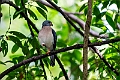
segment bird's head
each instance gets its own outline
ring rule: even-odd
[[[42,24],[42,28],[45,26],[53,26],[52,22],[48,20],[44,21]]]

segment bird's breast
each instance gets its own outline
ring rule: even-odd
[[[46,27],[48,26],[44,27],[40,30],[38,38],[41,45],[43,44],[50,50],[54,49],[53,48],[53,44],[54,40],[52,32],[52,28],[50,27]]]

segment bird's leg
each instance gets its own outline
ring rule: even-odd
[[[49,54],[50,52],[49,48],[46,54]]]

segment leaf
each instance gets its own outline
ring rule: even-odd
[[[59,74],[59,75],[58,79],[63,76],[64,76],[62,70]]]
[[[115,37],[114,33],[109,33],[109,37],[111,38],[112,36],[114,38]]]
[[[43,11],[40,7],[36,7],[40,14],[46,19],[47,19],[47,15],[44,10]]]
[[[9,33],[10,33],[21,39],[25,39],[27,37],[25,35],[19,32],[15,31],[9,31]]]
[[[16,57],[12,59],[12,62],[15,64],[19,63],[18,62],[18,57]]]
[[[96,15],[97,18],[99,14],[100,16],[100,12],[97,6],[95,4],[93,14]]]
[[[28,40],[29,42],[33,47],[35,49],[39,47],[39,44],[36,38],[34,37],[33,39],[29,38]]]
[[[80,13],[86,6],[86,4],[87,3],[83,4],[79,10]]]
[[[22,43],[21,42],[17,37],[13,36],[8,36],[8,40],[10,40],[14,42],[17,46],[22,47]]]
[[[108,15],[106,15],[106,19],[110,26],[115,30],[115,24],[111,17]]]
[[[4,57],[5,57],[8,51],[8,43],[4,40],[2,40],[1,43],[2,50]]]
[[[25,41],[23,48],[22,46],[22,52],[25,54],[23,55],[27,55],[29,51],[27,42]]]
[[[66,43],[64,41],[60,40],[57,42],[57,46],[60,47],[67,47]]]
[[[55,80],[59,80],[56,76],[54,79]]]
[[[23,11],[26,9],[22,9],[19,11],[15,11],[15,13],[13,15],[13,20]],[[22,16],[19,17],[22,18]]]
[[[27,9],[29,14],[34,20],[38,20],[37,16],[35,14],[32,10],[28,9]]]
[[[78,50],[74,50],[72,56],[73,54],[73,58],[75,58],[79,63],[82,57],[81,52]]]
[[[101,9],[102,9],[106,8],[110,1],[108,0],[107,2],[107,0],[103,2],[103,5]]]
[[[84,11],[84,14],[87,15],[88,7],[86,7]]]
[[[4,35],[0,35],[0,40],[3,39]]]
[[[19,58],[18,56],[18,63],[24,60],[24,56],[20,56]]]
[[[43,63],[44,62],[46,67],[49,68],[49,65],[48,60],[50,62],[48,58],[49,57],[47,57],[43,59]]]
[[[48,11],[46,7],[38,1],[35,2],[40,6],[38,7],[40,7],[45,10]]]
[[[0,64],[6,65],[5,62],[0,61]]]
[[[18,47],[15,43],[14,46],[12,48],[11,52],[14,53],[19,49],[19,45]]]
[[[20,0],[14,0],[16,5],[18,5],[16,6],[20,5]]]
[[[19,15],[18,11],[15,11],[13,15],[13,20]]]
[[[52,0],[57,4],[58,2],[58,0]]]
[[[118,76],[117,76],[116,80],[120,80],[120,75]]]

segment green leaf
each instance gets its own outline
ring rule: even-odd
[[[106,19],[110,26],[115,30],[115,24],[111,17],[108,15],[106,15]]]
[[[58,79],[63,76],[64,76],[62,70],[59,74],[59,75]]]
[[[17,37],[13,36],[8,36],[8,40],[10,40],[14,42],[17,46],[22,47],[22,43],[21,42]]]
[[[31,17],[35,20],[38,20],[37,16],[35,14],[32,10],[28,9],[28,12]]]
[[[104,26],[100,28],[103,30],[103,31],[99,33],[99,35],[104,34],[106,33],[108,29],[107,30],[106,26]]]
[[[24,46],[22,48],[22,52],[25,54],[23,55],[27,55],[29,53],[28,44],[25,40]]]
[[[44,10],[43,11],[40,7],[36,7],[40,14],[46,19],[47,19],[47,15]]]
[[[5,62],[0,61],[0,64],[6,65]]]
[[[22,9],[19,11],[15,11],[15,13],[13,15],[13,20],[22,12],[26,9]],[[19,17],[22,18],[22,16]]]
[[[87,15],[88,7],[85,7],[84,14]]]
[[[110,1],[108,0],[107,2],[107,0],[103,2],[103,5],[101,9],[102,9],[106,8]]]
[[[18,5],[16,6],[20,5],[20,0],[14,0],[16,5]]]
[[[18,63],[24,60],[24,56],[20,56],[19,58],[18,56]]]
[[[93,14],[97,16],[100,15],[100,12],[97,6],[95,4]]]
[[[73,58],[75,58],[79,63],[82,57],[81,52],[78,50],[74,50],[73,53]]]
[[[55,80],[59,80],[56,76],[54,79]]]
[[[13,14],[13,20],[19,15],[18,11],[14,11],[16,12]]]
[[[118,76],[117,76],[116,80],[120,80],[120,75]]]
[[[1,43],[2,50],[4,57],[5,57],[8,51],[8,43],[4,40],[2,40]]]
[[[31,39],[31,38],[28,39],[29,43],[33,46],[34,49],[39,48],[39,44],[36,38],[35,37]]]
[[[12,48],[11,52],[14,53],[19,49],[19,45],[18,47],[15,43],[14,46]]]
[[[116,14],[114,20],[117,24],[117,21],[119,16],[120,15]]]
[[[47,57],[43,59],[43,61],[45,64],[48,69],[49,67],[49,65],[48,60],[50,62],[48,57]]]
[[[0,35],[0,40],[3,39],[4,35]]]
[[[16,57],[12,59],[12,62],[15,64],[19,63],[18,62],[18,57]]]
[[[115,37],[114,33],[109,33],[109,37],[111,38],[112,36],[114,38]]]
[[[86,4],[87,3],[83,4],[79,10],[80,13],[86,6]]]
[[[19,32],[15,31],[9,31],[9,33],[10,33],[21,39],[25,39],[27,37],[25,35]]]
[[[58,2],[58,0],[52,0],[57,4]]]
[[[40,6],[38,7],[40,7],[45,10],[47,11],[47,8],[42,4],[38,1],[35,2]]]
[[[66,43],[62,40],[60,40],[57,42],[57,46],[60,47],[67,47]]]

